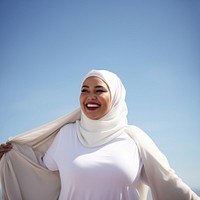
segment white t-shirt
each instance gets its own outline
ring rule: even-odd
[[[61,192],[58,200],[133,200],[138,200],[139,198],[136,188],[142,166],[137,147],[133,139],[132,139],[125,133],[114,139],[110,142],[99,147],[89,148],[82,145],[79,140],[76,133],[76,124],[68,124],[62,128],[55,138],[52,144],[46,153],[43,159],[47,168],[53,171],[59,170],[61,181]]]

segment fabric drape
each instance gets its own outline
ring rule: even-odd
[[[76,121],[80,119],[80,109],[78,109],[73,112],[61,118],[36,129],[30,131],[16,136],[9,139],[13,144],[13,149],[2,157],[0,164],[1,181],[3,197],[3,200],[31,200],[35,199],[42,200],[55,200],[59,195],[60,187],[59,172],[52,172],[46,169],[42,162],[42,157],[53,140],[55,136],[62,126]],[[141,177],[143,181],[137,186],[142,200],[146,200],[147,188],[146,183],[150,186],[153,197],[154,200],[200,200],[200,199],[174,172],[170,167],[167,160],[154,143],[142,130],[134,126],[126,126],[126,132],[136,141],[143,164],[142,174]]]

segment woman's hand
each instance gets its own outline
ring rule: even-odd
[[[6,142],[8,143],[2,144],[0,146],[0,160],[4,154],[5,153],[6,153],[12,149],[12,144],[10,142]]]

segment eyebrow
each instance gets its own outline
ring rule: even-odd
[[[98,86],[95,86],[95,88],[104,88],[104,87],[100,85],[96,85]],[[87,87],[85,88],[89,88],[89,86],[85,85],[83,85],[82,88]]]

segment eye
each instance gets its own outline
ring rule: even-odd
[[[100,89],[95,91],[98,93],[101,93],[106,92],[104,90]]]
[[[81,93],[87,93],[90,92],[86,89],[83,89],[82,88]]]

